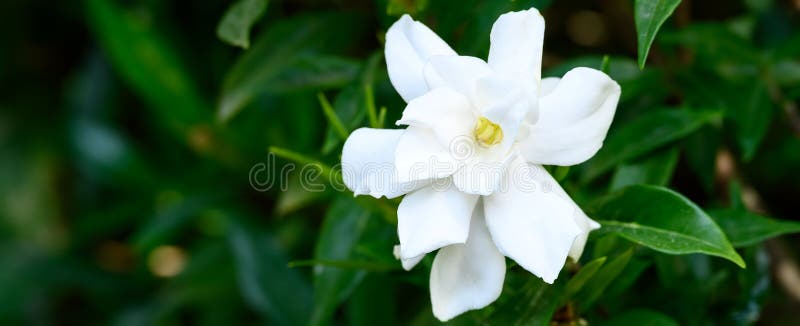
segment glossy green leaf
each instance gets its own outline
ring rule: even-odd
[[[634,4],[635,8],[634,16],[637,34],[638,52],[638,63],[640,68],[644,68],[649,51],[658,31],[665,21],[670,17],[681,1],[679,0],[636,0]]]
[[[658,251],[670,254],[678,254],[701,253],[725,258],[744,268],[744,262],[733,248],[725,235],[713,219],[695,204],[679,194],[666,188],[646,185],[635,185],[623,189],[604,198],[594,207],[592,216],[602,221],[602,232],[611,232],[629,240]]]
[[[640,156],[678,139],[688,135],[705,124],[717,119],[721,116],[717,112],[703,111],[693,111],[685,109],[662,109],[644,114],[632,121],[619,125],[612,125],[610,132],[602,148],[591,160],[586,163],[587,167],[581,181],[585,183],[590,181],[606,172],[618,164]]]
[[[318,13],[304,15],[276,22],[270,25],[254,43],[252,48],[243,54],[226,74],[218,104],[218,117],[223,120],[229,119],[258,94],[269,92],[283,92],[301,89],[320,89],[343,85],[351,80],[358,71],[358,64],[354,61],[330,55],[348,48],[352,44],[360,39],[358,30],[363,22],[360,16],[344,13]]]
[[[297,325],[306,324],[311,313],[312,305],[312,295],[309,287],[296,270],[290,269],[287,265],[288,260],[274,239],[267,233],[245,226],[239,221],[231,218],[227,236],[236,266],[239,288],[247,304],[253,309],[279,325]]]
[[[328,211],[322,226],[316,245],[314,258],[321,260],[346,260],[354,257],[354,249],[367,225],[370,216],[370,212],[356,203],[352,196],[344,195],[338,197]],[[319,265],[314,267],[314,291],[315,305],[310,324],[317,325],[325,323],[331,316],[337,307],[353,290],[367,273],[363,270],[345,269],[332,266]]]
[[[781,235],[800,232],[800,223],[791,221],[783,221],[770,218],[742,210],[730,209],[710,210],[708,213],[719,225],[725,233],[734,247],[744,247],[757,244],[767,239]]]
[[[615,325],[625,325],[648,326],[676,326],[680,325],[679,323],[670,317],[654,310],[642,309],[638,309],[629,311],[614,317],[600,324],[601,325],[606,325],[610,326]]]
[[[250,43],[249,36],[251,27],[259,20],[266,10],[268,2],[267,0],[238,0],[229,7],[217,26],[217,36],[222,40],[232,45],[241,47],[247,49]]]
[[[610,190],[617,190],[630,185],[639,184],[648,184],[660,186],[664,186],[668,185],[676,166],[678,159],[678,149],[672,148],[644,158],[636,162],[621,165],[616,169],[611,182]]]

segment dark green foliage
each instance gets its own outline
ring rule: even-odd
[[[390,84],[382,54],[386,28],[405,12],[432,28],[462,55],[487,56],[491,24],[504,12],[539,7],[547,21],[542,76],[559,76],[578,65],[603,70],[621,85],[623,95],[603,148],[591,160],[574,167],[547,167],[586,213],[604,225],[591,235],[580,262],[568,261],[554,285],[548,285],[509,260],[503,293],[493,305],[455,318],[450,324],[545,325],[551,323],[613,325],[796,325],[799,304],[779,267],[798,263],[798,200],[800,188],[800,18],[793,1],[697,1],[387,0],[335,1],[331,0],[141,1],[89,0],[75,2],[0,0],[0,228],[0,324],[106,324],[437,325],[431,311],[428,283],[433,253],[408,273],[394,257],[398,199],[353,198],[335,171],[346,134],[363,126],[393,128],[405,105]],[[599,34],[588,42],[580,36]],[[299,161],[314,164],[304,170]]]

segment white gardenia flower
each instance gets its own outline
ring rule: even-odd
[[[541,78],[541,62],[545,19],[533,8],[526,11],[505,13],[493,24],[488,60],[458,55],[430,29],[406,15],[393,24],[387,32],[385,53],[389,77],[396,90],[408,104],[397,124],[406,125],[405,129],[358,129],[351,134],[344,145],[342,159],[344,182],[356,195],[393,198],[406,194],[398,208],[398,232],[400,244],[394,251],[406,269],[412,269],[427,253],[437,250],[430,277],[431,299],[435,316],[444,321],[470,310],[485,307],[499,297],[505,277],[505,255],[547,283],[554,283],[568,256],[577,261],[583,250],[588,233],[600,226],[585,215],[541,165],[576,165],[592,157],[600,148],[613,118],[620,94],[620,86],[602,72],[587,68],[575,68],[560,78]]]

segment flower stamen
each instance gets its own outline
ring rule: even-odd
[[[479,145],[486,147],[500,143],[503,139],[503,132],[500,126],[497,124],[484,117],[480,117],[477,122],[474,132],[475,133],[475,137]]]

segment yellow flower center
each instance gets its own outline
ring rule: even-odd
[[[477,142],[482,146],[486,147],[500,143],[503,139],[503,133],[501,127],[497,124],[484,117],[480,117],[478,120],[474,131]]]

